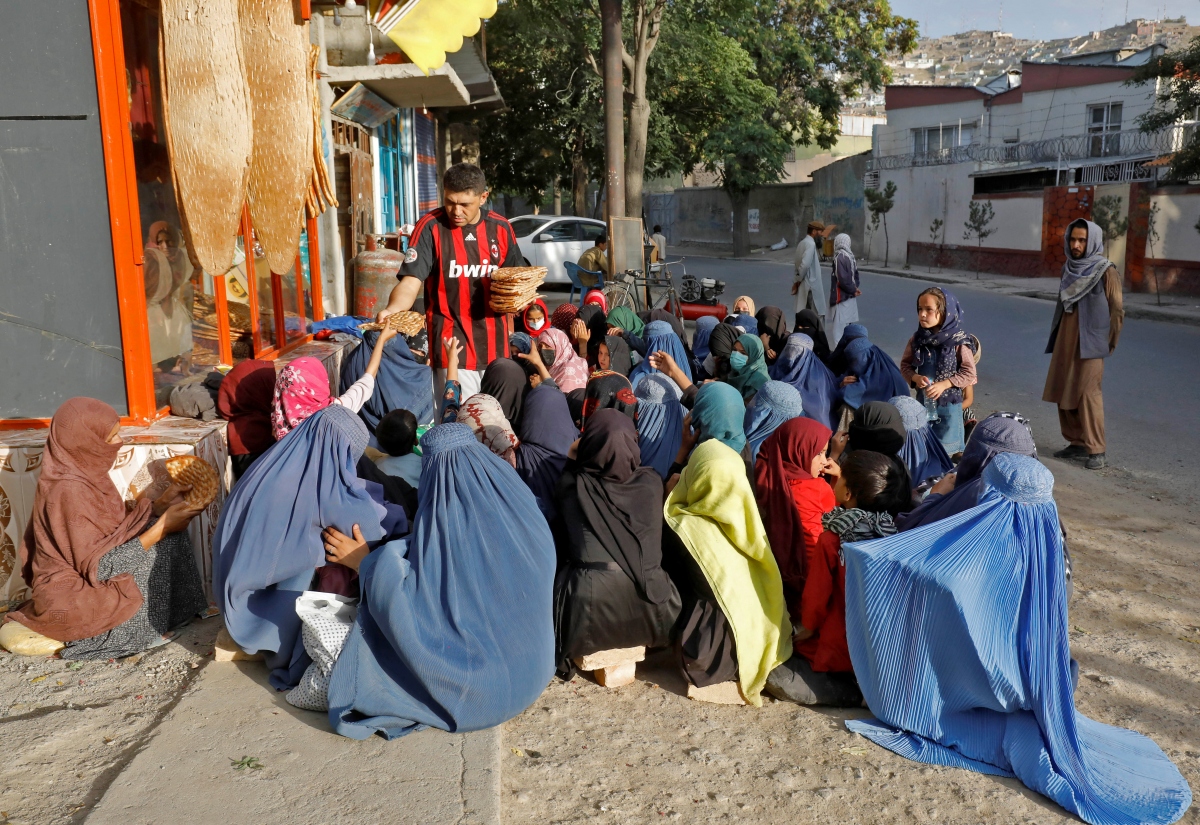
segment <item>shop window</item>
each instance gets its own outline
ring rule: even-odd
[[[270,355],[306,339],[309,322],[323,318],[320,302],[319,265],[314,256],[310,258],[310,233],[315,233],[315,221],[307,221],[295,267],[284,273],[271,273],[264,251],[256,239],[249,211],[245,209],[236,241],[233,265],[227,273],[207,273],[194,266],[187,251],[173,183],[162,113],[158,13],[142,1],[121,0],[121,21],[130,116],[129,126],[137,180],[138,210],[144,236],[142,254],[147,327],[157,407],[167,407],[171,390],[185,378],[256,356]]]

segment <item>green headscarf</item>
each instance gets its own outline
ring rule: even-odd
[[[769,379],[768,369],[765,360],[765,353],[762,341],[757,335],[743,334],[738,339],[746,353],[747,363],[739,369],[731,367],[727,382],[740,392],[744,400],[755,394]]]
[[[746,441],[743,425],[745,414],[745,405],[735,389],[726,383],[718,382],[707,382],[699,386],[691,413],[692,421],[700,431],[700,444],[714,438],[739,453],[744,448]]]
[[[607,321],[610,326],[618,327],[624,331],[640,337],[643,332],[645,324],[632,310],[624,306],[617,306],[607,314]]]

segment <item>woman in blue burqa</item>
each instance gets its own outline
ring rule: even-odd
[[[834,412],[840,401],[840,391],[837,379],[813,352],[814,342],[808,334],[794,332],[787,340],[778,358],[768,371],[772,380],[782,381],[795,387],[802,395],[805,415],[832,429],[835,425]]]
[[[245,652],[264,652],[273,685],[279,689],[295,687],[311,661],[304,649],[295,599],[308,589],[354,595],[357,586],[351,571],[339,565],[327,565],[321,530],[330,526],[371,543],[407,533],[408,521],[401,506],[385,504],[381,486],[359,478],[355,468],[369,441],[366,426],[354,411],[332,404],[306,419],[256,461],[237,484],[224,505],[213,539],[213,591],[230,636]]]
[[[552,597],[556,561],[553,538],[532,494],[511,466],[484,447],[465,424],[438,425],[422,437],[423,464],[419,488],[419,503],[410,537],[393,541],[345,563],[358,564],[362,597],[354,625],[333,669],[329,686],[330,720],[338,733],[362,740],[377,732],[389,740],[426,727],[462,732],[493,727],[521,713],[544,689],[555,672]]]
[[[977,506],[950,518],[880,540],[845,544],[847,640],[859,686],[876,719],[847,721],[848,728],[909,759],[1015,778],[1093,825],[1175,822],[1190,806],[1191,790],[1175,766],[1154,742],[1136,732],[1095,722],[1076,711],[1072,686],[1061,531],[1053,493],[1053,475],[1035,459],[1001,452],[983,471],[984,491]]]
[[[418,360],[405,337],[398,335],[385,343],[373,393],[363,406],[359,413],[372,433],[386,413],[396,409],[405,409],[413,413],[419,424],[433,423],[435,410],[432,389],[432,373],[430,367]],[[365,373],[380,332],[367,331],[361,344],[345,356],[340,373],[342,392],[346,391]]]

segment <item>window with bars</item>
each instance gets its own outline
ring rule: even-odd
[[[307,340],[308,322],[323,319],[315,219],[303,222],[299,254],[290,272],[271,273],[264,252],[256,240],[248,209],[244,208],[237,236],[233,267],[226,273],[207,273],[194,266],[186,249],[166,145],[158,61],[160,28],[157,12],[140,3],[123,0],[120,5],[134,163],[137,179],[137,207],[143,229],[142,269],[156,408],[167,407],[171,390],[184,379],[249,358],[272,356]]]
[[[928,127],[923,127],[912,130],[913,155],[935,155],[940,152],[960,146],[970,145],[973,141],[976,125],[972,123],[965,123],[961,124],[957,123]]]
[[[1091,157],[1108,157],[1120,154],[1120,135],[1123,107],[1123,103],[1107,103],[1088,107],[1088,131]]]

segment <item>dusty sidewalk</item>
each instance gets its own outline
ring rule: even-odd
[[[609,692],[582,675],[567,683],[555,680],[531,709],[505,726],[503,757],[503,811],[505,823],[644,823],[656,821],[782,823],[1063,823],[1080,821],[1016,781],[907,761],[845,730],[842,720],[870,712],[811,709],[766,699],[762,709],[708,705],[686,699],[669,655],[659,654],[640,667],[638,683]],[[1174,760],[1195,791],[1200,788],[1200,570],[1196,567],[1200,535],[1197,514],[1154,493],[1130,489],[1121,474],[1099,475],[1050,459],[1056,479],[1056,499],[1068,530],[1075,566],[1075,596],[1071,606],[1071,647],[1082,668],[1076,706],[1089,717],[1149,734]],[[1200,809],[1194,804],[1181,822],[1200,823]]]

